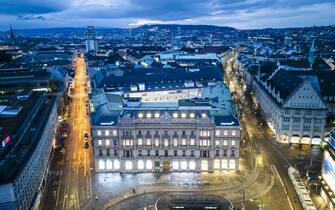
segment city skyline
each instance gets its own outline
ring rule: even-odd
[[[94,25],[98,27],[106,27],[129,28],[147,24],[188,24],[197,25],[201,24],[208,25],[228,26],[240,29],[269,28],[300,27],[319,25],[329,25],[334,24],[335,15],[332,11],[335,9],[335,2],[325,0],[319,1],[314,0],[304,1],[293,1],[282,0],[278,1],[258,0],[244,0],[236,1],[214,0],[205,2],[201,1],[177,1],[173,0],[156,3],[151,0],[139,1],[135,0],[119,1],[109,1],[105,0],[93,1],[89,0],[55,1],[49,0],[45,1],[35,0],[24,1],[18,0],[14,2],[6,0],[0,3],[0,30],[7,30],[10,24],[19,29],[28,28],[73,27],[83,27],[89,25]]]

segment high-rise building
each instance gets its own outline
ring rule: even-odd
[[[95,36],[95,33],[94,26],[88,26],[87,28],[87,32],[85,34],[86,53],[91,52],[96,53],[98,50],[98,42]]]

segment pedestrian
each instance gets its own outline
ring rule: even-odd
[[[133,192],[135,195],[136,192],[134,188],[133,187]]]

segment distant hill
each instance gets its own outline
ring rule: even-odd
[[[223,26],[207,25],[195,25],[171,24],[155,24],[151,25],[144,25],[137,28],[152,28],[157,27],[155,28],[161,29],[178,30],[179,27],[182,30],[194,30],[213,31],[236,31],[236,29],[232,27]]]

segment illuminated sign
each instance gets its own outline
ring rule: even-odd
[[[4,147],[9,143],[11,139],[10,136],[7,136],[2,142],[2,147]]]
[[[333,192],[335,192],[335,160],[333,159],[328,151],[325,151],[324,156],[322,167],[322,174],[323,178],[327,183]]]

